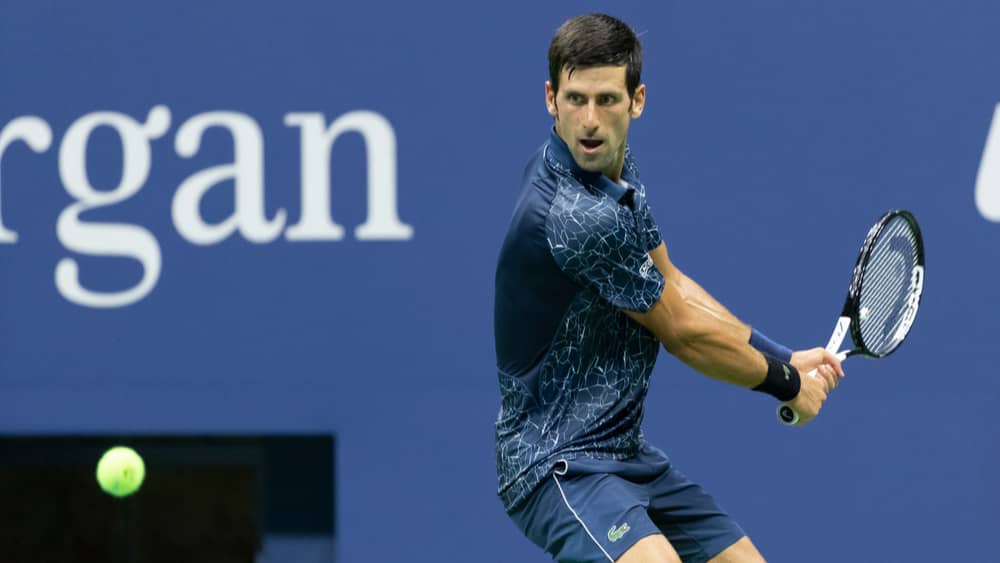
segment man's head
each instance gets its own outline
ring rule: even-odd
[[[606,15],[592,14],[572,18],[560,26],[552,40],[549,51],[550,80],[546,84],[546,102],[549,113],[555,118],[556,131],[569,147],[577,164],[585,170],[603,173],[613,180],[619,181],[630,120],[641,116],[645,100],[645,86],[640,84],[641,62],[641,46],[634,32],[623,22]]]

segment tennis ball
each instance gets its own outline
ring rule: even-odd
[[[101,488],[107,493],[116,497],[125,497],[137,491],[143,482],[145,475],[145,468],[143,460],[133,449],[122,446],[112,448],[105,452],[98,463],[96,473],[97,480]]]

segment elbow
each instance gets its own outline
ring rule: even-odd
[[[674,318],[667,330],[658,336],[665,350],[687,364],[697,363],[702,347],[698,344],[704,341],[708,334],[703,325],[692,318],[687,318],[680,316]]]
[[[656,335],[665,349],[683,362],[690,364],[697,361],[702,341],[710,336],[711,327],[706,322],[702,308],[696,305],[696,296],[692,294],[690,281],[677,271],[677,275],[668,277],[659,303],[662,307],[659,326]]]

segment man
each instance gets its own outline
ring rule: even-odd
[[[746,326],[672,264],[646,201],[645,190],[626,142],[630,121],[642,115],[647,89],[640,83],[641,46],[626,24],[603,14],[572,18],[557,30],[549,50],[550,80],[545,84],[546,105],[555,122],[549,139],[528,164],[512,222],[500,254],[496,276],[495,329],[502,406],[496,423],[499,494],[512,520],[534,542],[559,561],[640,563],[689,561],[756,562],[764,560],[736,523],[699,487],[674,468],[665,454],[644,441],[640,427],[648,380],[660,345],[700,372],[729,383],[765,392],[791,404],[801,415],[801,424],[813,418],[843,372],[837,357],[819,348],[794,353]],[[815,377],[798,377],[815,369]]]

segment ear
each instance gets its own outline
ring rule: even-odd
[[[550,81],[545,81],[545,90],[546,104],[548,112],[552,117],[557,117],[558,113],[556,102],[556,93],[553,89]]]
[[[630,115],[633,120],[640,117],[644,109],[646,93],[646,88],[644,84],[639,84],[632,96],[632,102],[630,110]]]

